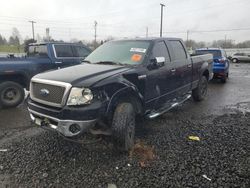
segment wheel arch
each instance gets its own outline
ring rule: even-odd
[[[208,81],[209,79],[209,71],[206,69],[205,69],[202,74],[203,77],[204,75],[207,79]]]
[[[112,95],[112,96],[109,102],[106,112],[107,115],[113,114],[114,111],[118,104],[124,102],[128,102],[132,104],[135,110],[136,114],[140,114],[143,113],[143,98],[141,94],[134,88],[130,86],[122,88]]]
[[[27,78],[28,77],[20,73],[17,74],[4,75],[0,75],[0,81],[1,79],[0,83],[6,82],[7,81],[11,81],[19,84],[24,88],[29,89],[29,79]]]

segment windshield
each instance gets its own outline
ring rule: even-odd
[[[150,44],[150,42],[144,41],[111,41],[113,42],[108,42],[104,44],[98,48],[93,52],[84,60],[89,61],[92,63],[98,63],[113,62],[111,63],[134,65],[141,64],[143,61],[146,53]]]
[[[196,55],[212,54],[213,54],[213,57],[221,57],[222,55],[221,56],[221,51],[219,50],[196,50]]]
[[[28,52],[28,56],[33,57],[48,57],[48,55],[47,46],[45,45],[31,45],[33,46],[29,46]]]

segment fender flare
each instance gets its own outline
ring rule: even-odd
[[[142,94],[135,88],[137,87],[131,86],[126,86],[124,87],[123,87],[117,91],[111,96],[106,110],[106,114],[110,114],[115,106],[120,102],[123,100],[125,101],[127,100],[132,102],[134,106],[135,104],[136,106],[137,113],[141,113],[142,110],[144,105],[143,102],[143,98],[144,98]]]

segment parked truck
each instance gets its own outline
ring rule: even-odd
[[[207,93],[208,81],[213,77],[212,70],[212,66],[213,58],[211,54],[201,55],[190,57],[182,40],[177,38],[148,38],[144,39],[122,40],[108,42],[104,44],[91,53],[85,60],[86,62],[80,65],[46,73],[39,74],[32,78],[30,86],[30,96],[28,100],[28,108],[32,121],[36,124],[45,129],[53,130],[66,137],[73,139],[77,136],[86,133],[111,135],[116,148],[127,151],[133,147],[134,141],[136,116],[142,116],[150,119],[155,118],[187,100],[192,96],[195,101],[200,101],[204,99]]]
[[[23,100],[25,94],[24,89],[29,90],[29,86],[30,80],[33,76],[39,73],[50,70],[62,68],[74,65],[80,64],[85,57],[90,54],[91,50],[87,47],[83,45],[78,44],[66,43],[41,43],[39,44],[32,44],[29,46],[27,56],[23,57],[17,57],[11,56],[4,58],[0,58],[0,107],[15,107],[20,104]]]

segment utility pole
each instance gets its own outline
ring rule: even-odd
[[[162,30],[163,16],[163,7],[165,7],[165,5],[161,3],[160,5],[161,7],[161,18],[160,31],[160,37],[162,37]]]
[[[32,24],[32,28],[33,40],[35,40],[34,27],[34,23],[37,23],[34,21],[28,21]]]
[[[146,27],[146,38],[148,38],[148,27]]]
[[[187,30],[187,42],[186,43],[188,48],[189,35],[189,30]]]
[[[94,37],[95,45],[96,45],[97,40],[96,42],[97,34],[97,21],[94,21],[94,25],[95,33]]]

